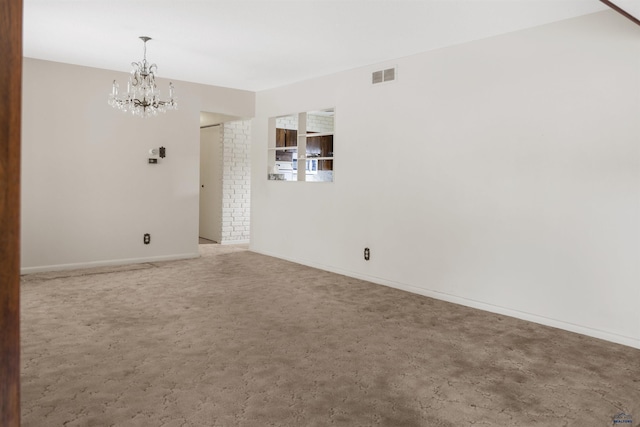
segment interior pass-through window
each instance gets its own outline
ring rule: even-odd
[[[311,111],[270,118],[269,124],[268,167],[267,176],[269,180],[285,181],[334,182],[334,125],[335,113],[334,108],[320,110]]]

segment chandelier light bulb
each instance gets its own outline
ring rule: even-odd
[[[146,57],[146,43],[152,38],[145,36],[140,37],[144,44],[143,60],[140,62],[132,62],[132,69],[127,86],[126,97],[119,97],[119,86],[116,80],[113,81],[112,91],[108,101],[109,105],[124,112],[143,117],[155,116],[160,112],[164,112],[177,109],[177,103],[174,94],[174,86],[170,81],[169,86],[169,99],[161,101],[160,92],[155,82],[155,74],[157,70],[157,65],[148,63]]]

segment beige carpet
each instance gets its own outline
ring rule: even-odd
[[[22,409],[24,426],[421,426],[612,426],[616,415],[640,426],[640,351],[631,348],[411,294],[249,252],[243,247],[202,245],[202,258],[182,261],[24,276],[22,282]]]

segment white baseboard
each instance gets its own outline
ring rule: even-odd
[[[524,320],[576,333],[635,348],[640,350],[640,339],[617,334],[592,328],[538,315],[489,304],[444,293],[421,288],[406,284],[368,275],[303,260],[289,258],[251,248],[251,251],[265,255],[287,260],[288,261],[355,278],[424,296],[469,307]]]
[[[229,240],[221,241],[220,244],[223,245],[243,244],[249,244],[250,242],[251,241],[247,239],[245,240]]]
[[[155,262],[167,261],[196,258],[201,255],[198,253],[187,253],[183,254],[176,254],[143,258],[118,259],[112,260],[78,263],[63,264],[29,267],[21,267],[21,275],[53,271],[71,270],[80,269],[111,266]]]

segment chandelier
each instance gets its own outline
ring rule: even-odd
[[[175,110],[177,107],[177,103],[174,97],[174,88],[172,83],[169,83],[169,96],[168,100],[161,100],[159,91],[156,85],[155,78],[155,74],[157,70],[157,65],[148,63],[146,57],[146,42],[152,38],[145,36],[138,37],[144,42],[144,59],[140,62],[132,62],[133,68],[127,86],[127,93],[119,96],[119,84],[114,79],[112,90],[108,102],[111,106],[124,112],[143,117],[155,116],[160,112],[164,113],[168,110]]]

